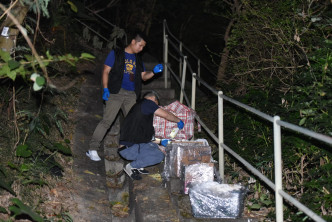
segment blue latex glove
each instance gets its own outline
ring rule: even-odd
[[[184,125],[183,121],[181,119],[177,124],[177,125],[179,129],[183,129]]]
[[[166,147],[169,142],[169,139],[162,139],[161,141],[161,145],[165,147]]]
[[[159,73],[163,71],[163,65],[162,64],[158,64],[154,67],[153,72],[155,74]]]
[[[103,93],[103,97],[102,95],[103,100],[108,101],[109,95],[110,97],[110,93],[108,89],[109,88],[104,88]]]

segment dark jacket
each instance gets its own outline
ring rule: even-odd
[[[143,114],[141,110],[142,103],[144,99],[135,104],[131,109],[130,111],[123,122],[121,126],[120,139],[120,141],[124,141],[134,143],[134,144],[139,143],[147,143],[151,141],[154,134],[153,119],[154,115],[153,113],[148,115]]]
[[[114,64],[110,72],[109,77],[108,86],[110,93],[115,94],[116,94],[120,91],[125,67],[125,51],[123,50],[117,50],[119,49],[115,50],[115,59]],[[142,85],[142,80],[141,73],[144,71],[142,58],[136,54],[135,57],[136,57],[136,61],[135,82],[135,87],[136,99],[140,98],[140,96]]]

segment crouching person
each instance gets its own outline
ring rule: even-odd
[[[145,167],[159,164],[164,158],[164,153],[159,148],[158,144],[152,141],[154,137],[153,116],[156,115],[176,123],[181,130],[184,126],[184,123],[177,117],[171,113],[159,107],[159,98],[156,92],[150,91],[145,94],[142,100],[138,101],[131,109],[125,118],[121,126],[120,135],[120,144],[123,147],[119,149],[119,154],[124,158],[133,162],[127,164],[124,169],[128,176],[135,180],[140,180],[141,178],[140,174],[149,174]],[[166,146],[169,140],[161,140],[161,145]]]

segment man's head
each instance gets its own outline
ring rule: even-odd
[[[156,92],[152,90],[153,91],[149,91],[144,94],[143,98],[148,99],[154,101],[158,106],[160,102],[159,98],[159,95],[156,93],[158,92]]]
[[[146,40],[147,38],[143,33],[139,32],[135,32],[133,36],[132,37],[131,41],[127,48],[129,53],[136,53],[134,54],[141,52],[146,45]]]

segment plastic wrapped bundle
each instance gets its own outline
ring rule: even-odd
[[[198,164],[188,165],[190,166],[185,166],[184,175],[183,180],[184,178],[184,194],[188,194],[189,189],[191,186],[191,184],[198,183],[200,183],[214,180],[214,164],[212,163],[196,163]]]
[[[233,219],[241,217],[242,212],[244,207],[243,202],[244,202],[244,198],[247,192],[246,188],[240,185],[220,184],[216,182],[210,181],[211,182],[196,183],[190,188],[189,193],[190,200],[192,208],[193,216],[199,218],[233,218]]]
[[[204,144],[200,142],[181,142],[179,143],[172,143],[166,147],[166,156],[165,160],[163,176],[168,180],[169,177],[173,177],[180,178],[185,166],[191,165],[197,163],[210,163],[212,158],[211,155],[211,147]]]

